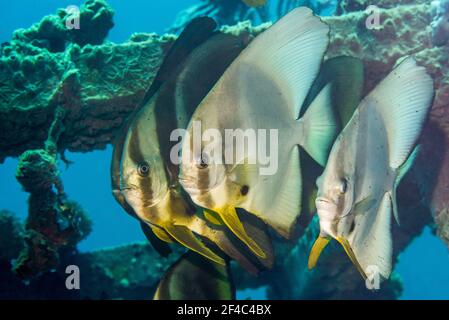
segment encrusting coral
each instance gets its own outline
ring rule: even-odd
[[[3,126],[0,132],[0,162],[7,158],[21,156],[18,178],[33,198],[33,186],[26,181],[40,172],[46,174],[37,183],[56,186],[46,190],[43,202],[57,204],[56,208],[44,205],[34,211],[32,201],[26,229],[27,248],[40,249],[41,234],[55,242],[60,261],[83,259],[85,268],[92,268],[107,253],[103,252],[81,255],[66,252],[83,236],[76,232],[61,247],[53,231],[61,232],[60,226],[72,226],[73,218],[68,218],[69,224],[62,218],[85,216],[75,207],[64,214],[64,206],[60,204],[59,178],[54,165],[57,154],[67,150],[84,152],[103,148],[112,141],[114,134],[139,102],[154,76],[165,53],[175,38],[173,35],[135,34],[128,42],[117,44],[101,41],[85,44],[72,38],[65,38],[65,48],[41,35],[43,42],[25,38],[26,30],[20,30],[9,43],[3,45],[0,54],[0,120]],[[438,15],[427,1],[403,1],[408,5],[397,5],[397,1],[385,0],[379,2],[380,25],[371,31],[365,27],[368,14],[364,12],[368,1],[340,1],[341,15],[323,18],[331,27],[331,40],[327,57],[347,55],[362,58],[365,68],[365,93],[369,92],[392,68],[399,58],[413,53],[420,65],[424,65],[435,81],[436,93],[429,119],[420,140],[422,150],[415,164],[398,189],[400,226],[393,226],[395,258],[427,226],[431,226],[439,237],[449,244],[449,109],[449,62],[447,58],[449,47],[447,42],[435,42],[435,32],[430,23],[438,19]],[[303,228],[296,243],[276,244],[277,250],[276,264],[273,270],[255,278],[234,267],[234,276],[239,288],[266,286],[269,298],[398,298],[402,286],[396,274],[378,291],[369,291],[338,245],[326,250],[315,271],[306,270],[307,255],[318,229],[317,220],[305,215],[300,222]],[[149,293],[136,285],[124,291],[125,280],[114,271],[106,278],[110,286],[124,290],[104,297],[150,297]],[[256,27],[244,22],[222,29],[234,33],[248,32],[255,35],[268,27],[269,23]],[[153,252],[140,251],[145,247],[127,246],[107,252],[112,262],[114,254],[126,255],[138,251],[152,257]],[[32,233],[41,228],[40,219],[56,219],[47,232]],[[144,279],[146,288],[155,287],[154,281],[161,275],[156,273]],[[103,8],[109,12],[103,1],[88,1],[90,8]],[[205,13],[210,3],[219,1],[204,1],[203,12],[198,7],[190,14]],[[160,268],[165,270],[171,263],[167,260],[160,259]],[[49,249],[47,260],[53,262],[53,253]],[[157,258],[146,259],[151,267]],[[108,267],[106,261],[102,266],[102,275]],[[37,31],[42,22],[30,28]],[[64,274],[58,268],[53,276]],[[86,230],[79,225],[71,230]],[[240,1],[235,1],[235,6],[245,5]],[[86,296],[99,297],[100,292]],[[225,15],[226,11],[216,14]]]
[[[76,44],[82,47],[88,44],[95,45],[102,44],[110,29],[114,26],[113,21],[113,9],[103,0],[87,0],[81,7],[78,14],[66,9],[61,9],[54,15],[50,15],[43,18],[41,22],[27,29],[18,29],[13,33],[12,40],[29,43],[34,47],[44,48],[52,52],[64,52],[68,44]],[[67,28],[67,22],[71,17],[79,19],[79,28]]]
[[[57,108],[55,118],[49,131],[49,135],[44,149],[27,150],[19,158],[19,162],[16,173],[16,177],[25,191],[30,194],[28,201],[29,208],[25,228],[25,246],[13,267],[14,272],[22,278],[27,279],[60,266],[59,253],[62,248],[75,248],[77,243],[86,237],[91,232],[91,223],[84,211],[76,202],[69,201],[64,191],[57,166],[56,149],[57,141],[64,128],[61,123],[65,113],[62,108]]]
[[[443,45],[447,43],[449,39],[449,0],[441,0],[439,1],[433,1],[432,4],[434,11],[435,16],[431,24],[432,30],[432,40],[435,45],[439,46]]]

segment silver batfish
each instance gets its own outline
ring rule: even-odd
[[[324,173],[317,181],[318,191],[316,202],[321,232],[312,249],[309,258],[309,268],[313,268],[316,264],[320,254],[331,238],[336,239],[342,246],[363,277],[366,278],[368,273],[376,272],[384,278],[388,278],[392,268],[392,243],[391,222],[393,214],[397,218],[396,189],[402,178],[411,166],[418,150],[414,146],[419,136],[430,107],[434,93],[432,80],[423,67],[418,66],[413,58],[406,58],[367,96],[362,100],[352,117],[333,145]]]

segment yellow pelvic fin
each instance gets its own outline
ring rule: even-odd
[[[222,225],[223,223],[224,222],[220,219],[219,215],[212,211],[207,209],[204,209],[203,212],[205,219],[209,222],[215,225]]]
[[[263,259],[266,258],[266,255],[256,242],[247,234],[238,216],[235,207],[229,206],[223,209],[213,210],[218,213],[223,221],[230,230],[241,240],[258,256]]]
[[[184,226],[176,225],[169,225],[165,227],[166,231],[175,239],[180,243],[189,249],[194,251],[215,262],[221,265],[226,265],[224,259],[220,257],[211,250],[205,246],[206,245],[196,237],[191,230]]]
[[[311,250],[308,261],[308,268],[309,270],[313,269],[316,265],[319,258],[321,254],[324,249],[328,244],[330,242],[330,238],[326,237],[323,237],[319,236],[316,240]]]
[[[158,227],[151,227],[152,230],[155,235],[161,240],[168,243],[173,243],[173,241],[169,234],[165,231],[162,229]]]
[[[367,277],[367,276],[363,269],[359,263],[347,239],[346,239],[342,237],[337,237],[336,239],[343,247],[346,253],[359,272],[366,281]]]

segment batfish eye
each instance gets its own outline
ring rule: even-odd
[[[342,194],[346,193],[348,187],[348,183],[346,179],[342,179],[340,183],[339,190],[340,193]]]
[[[200,169],[204,169],[208,167],[209,163],[209,158],[207,154],[206,153],[202,153],[198,160],[197,159],[196,166]]]
[[[145,162],[140,164],[139,163],[137,170],[140,176],[144,177],[148,176],[150,169],[149,164]]]

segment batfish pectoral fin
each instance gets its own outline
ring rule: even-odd
[[[223,225],[223,221],[221,219],[218,214],[208,209],[204,209],[203,212],[204,218],[209,222],[215,225]]]
[[[319,236],[316,240],[312,247],[309,257],[308,262],[308,269],[310,270],[314,268],[315,267],[320,256],[325,247],[327,246],[331,239],[331,238],[327,237]]]
[[[204,243],[199,240],[191,230],[184,226],[176,225],[166,225],[165,229],[173,238],[186,247],[221,265],[225,265],[225,260],[213,252],[213,251],[206,247]]]
[[[368,211],[375,203],[375,199],[371,196],[368,196],[363,199],[355,204],[353,208],[350,212],[351,213],[355,215],[362,214]]]
[[[256,242],[247,234],[240,219],[237,214],[235,207],[229,206],[221,209],[216,209],[213,211],[217,212],[227,227],[242,241],[260,258],[265,258],[266,255]]]
[[[358,261],[347,239],[346,239],[342,237],[336,237],[336,239],[343,247],[346,253],[359,272],[366,281],[367,277],[367,276],[365,272]]]

